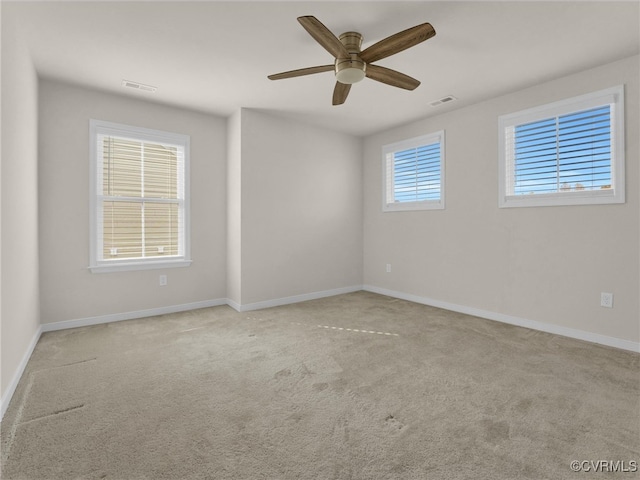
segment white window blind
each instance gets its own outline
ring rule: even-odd
[[[543,120],[513,127],[511,133],[507,138],[514,144],[507,147],[514,150],[513,173],[515,180],[513,193],[516,195],[604,189],[611,189],[611,125],[610,105],[602,107]]]
[[[187,181],[188,137],[150,130],[92,121],[91,129],[94,154],[92,177],[93,192],[92,197],[92,250],[91,267],[98,270],[162,267],[178,262],[177,266],[183,266],[188,257],[188,236]]]
[[[388,145],[383,147],[383,162],[385,185],[383,211],[444,208],[443,181],[444,171],[443,164],[444,142],[444,131],[437,133],[414,138]]]
[[[520,206],[559,205],[593,203],[616,203],[623,201],[624,145],[622,138],[622,87],[616,88],[500,118],[500,126],[502,151],[501,166],[501,206]]]

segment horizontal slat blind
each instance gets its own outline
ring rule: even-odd
[[[160,144],[104,135],[102,139],[102,167],[99,171],[98,183],[102,185],[100,198],[102,215],[102,260],[109,260],[175,256],[181,254],[180,242],[183,222],[181,217],[184,197],[184,187],[182,174],[184,154],[178,146]]]
[[[441,161],[440,142],[421,146],[393,153],[393,202],[416,202],[440,199],[441,181],[440,175],[441,167]]]
[[[515,126],[507,137],[507,142],[512,142],[507,147],[514,155],[510,173],[513,180],[513,195],[558,193],[576,191],[610,189],[612,181],[611,151],[611,113],[610,105],[604,106]]]

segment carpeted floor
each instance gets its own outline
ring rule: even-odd
[[[619,461],[616,478],[639,478],[631,462],[640,462],[640,355],[363,292],[245,313],[222,307],[43,334],[2,423],[2,459],[4,479],[293,479],[510,479],[564,479],[611,478],[583,462],[592,472],[571,472],[571,461]]]

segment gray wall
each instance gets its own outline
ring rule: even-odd
[[[639,338],[639,232],[638,107],[639,103],[638,56],[413,123],[366,138],[364,150],[364,283],[370,286],[441,302],[636,342]],[[594,91],[625,83],[626,115],[626,204],[609,205],[498,209],[498,147],[497,122],[500,115]],[[381,147],[385,144],[436,131],[446,129],[446,210],[382,213]],[[600,308],[600,292],[614,292],[614,309]],[[392,271],[386,274],[385,265],[392,264]]]
[[[40,86],[39,114],[40,260],[42,323],[82,319],[228,298],[237,306],[362,285],[362,234],[361,141],[353,137],[300,124],[264,113],[243,109],[227,120],[43,79]],[[92,118],[191,135],[191,241],[193,264],[186,268],[93,274],[88,270],[89,228],[88,197],[89,193],[88,122]],[[168,285],[160,288],[157,275],[168,274]]]
[[[0,197],[2,222],[0,256],[1,266],[0,291],[0,326],[1,334],[0,357],[0,385],[4,407],[8,386],[14,382],[18,368],[36,335],[39,327],[38,213],[37,124],[38,80],[25,44],[21,41],[18,28],[3,13],[1,33],[1,85],[1,139],[1,166]]]
[[[354,137],[314,127],[250,109],[241,109],[241,209],[232,211],[241,217],[241,304],[249,305],[265,301],[362,285],[362,166],[361,141]]]
[[[40,251],[41,300],[42,324],[222,299],[226,296],[226,121],[221,118],[45,80],[40,84],[39,133]],[[89,122],[91,118],[190,135],[191,205],[191,267],[96,274],[88,271],[89,251]],[[168,275],[168,286],[159,287],[158,276],[162,273]]]

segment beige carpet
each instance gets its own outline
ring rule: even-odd
[[[364,292],[241,314],[223,307],[43,334],[2,423],[3,479],[22,479],[531,479],[612,478],[606,473],[572,473],[571,461],[620,461],[627,470],[631,461],[640,461],[640,355],[476,318]],[[639,473],[613,473],[614,478],[638,478]]]

